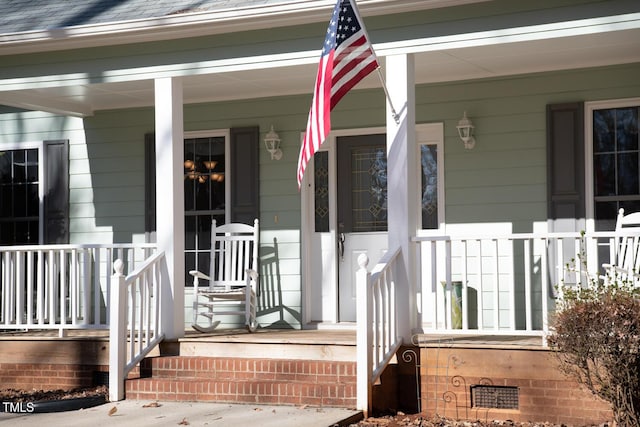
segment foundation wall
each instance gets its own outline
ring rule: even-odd
[[[518,349],[420,348],[421,411],[429,416],[439,415],[459,419],[487,421],[496,420],[510,420],[522,422],[547,422],[577,426],[597,424],[612,420],[612,413],[607,403],[596,397],[576,383],[568,379],[558,370],[556,360],[548,349]],[[489,403],[476,403],[472,397],[472,387],[483,386],[482,391],[496,397]],[[494,409],[498,406],[503,406],[513,399],[503,399],[506,393],[510,398],[516,397],[516,408]]]

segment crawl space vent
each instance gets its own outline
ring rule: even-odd
[[[504,409],[518,409],[519,405],[519,391],[518,387],[497,386],[479,385],[471,386],[472,406],[481,408]]]

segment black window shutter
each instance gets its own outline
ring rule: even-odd
[[[547,105],[547,161],[548,215],[549,220],[570,219],[580,220],[585,218],[585,183],[584,114],[584,106],[583,102]]]
[[[257,127],[231,128],[230,154],[231,170],[231,222],[239,222],[253,224],[254,219],[259,217],[259,128]]]
[[[145,167],[144,171],[145,177],[145,233],[156,232],[156,180],[155,137],[155,133],[145,134]]]
[[[44,141],[44,158],[45,164],[44,171],[45,175],[44,204],[44,244],[63,244],[69,242],[69,149],[68,140],[52,140],[50,141]]]

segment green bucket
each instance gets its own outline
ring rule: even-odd
[[[462,281],[452,281],[451,306],[451,319],[452,329],[462,329],[463,318],[462,317]]]

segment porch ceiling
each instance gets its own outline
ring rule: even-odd
[[[578,68],[640,62],[640,27],[613,31],[578,35],[560,34],[556,37],[513,42],[503,36],[494,44],[484,41],[482,46],[456,48],[444,46],[427,45],[415,53],[416,83],[427,83],[453,81]],[[206,73],[183,77],[185,104],[205,102],[310,93],[316,73],[316,63],[306,60],[304,64],[275,66],[260,69]],[[99,110],[149,106],[154,104],[153,80],[132,81],[35,88],[0,92],[0,104],[30,109],[41,110],[78,116],[88,116]],[[375,73],[359,84],[357,88],[371,88],[381,86]],[[380,57],[391,52],[392,47],[376,46]]]

